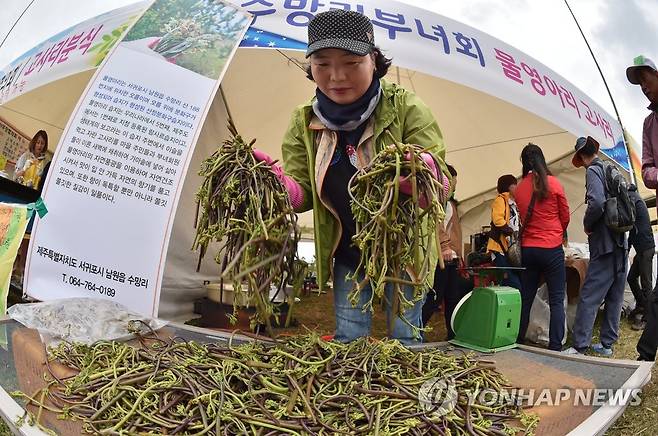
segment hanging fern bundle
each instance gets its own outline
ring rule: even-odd
[[[258,316],[252,321],[265,324],[272,334],[270,319],[276,310],[269,297],[272,284],[277,288],[277,294],[285,292],[286,285],[294,281],[296,252],[300,234],[297,224],[297,219],[285,188],[265,162],[259,162],[253,157],[252,146],[255,140],[250,143],[244,142],[231,122],[229,126],[231,137],[222,144],[215,153],[203,162],[199,175],[205,178],[197,194],[200,210],[193,249],[200,251],[199,266],[211,242],[220,242],[220,248],[214,259],[220,267],[221,278],[232,283],[235,294],[234,309],[238,301],[249,301],[255,304]],[[246,298],[237,298],[242,289],[246,289]]]
[[[352,239],[360,251],[360,263],[352,278],[356,284],[350,296],[351,304],[356,305],[360,299],[360,292],[369,283],[373,290],[372,297],[363,309],[372,310],[373,297],[385,298],[385,288],[388,284],[394,287],[392,306],[394,315],[399,315],[419,301],[423,299],[428,279],[435,269],[436,265],[431,264],[429,253],[438,243],[436,236],[436,227],[444,218],[442,183],[434,175],[420,155],[425,151],[417,145],[397,144],[382,150],[367,167],[357,172],[350,181],[349,190],[352,201],[352,210],[356,224],[356,234]],[[408,177],[412,188],[411,196],[400,192],[400,177]],[[403,286],[413,286],[413,295],[410,299],[404,294]],[[420,207],[423,199],[428,203],[425,208]],[[357,281],[363,273],[365,279]]]

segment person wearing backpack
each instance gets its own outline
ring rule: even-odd
[[[589,266],[579,298],[573,330],[573,346],[563,352],[570,354],[584,353],[590,347],[594,323],[600,306],[605,303],[604,311],[600,329],[600,342],[591,346],[591,351],[603,356],[612,356],[612,345],[618,340],[620,316],[622,310],[627,258],[626,236],[622,227],[615,227],[615,222],[624,217],[611,212],[610,205],[617,204],[626,205],[625,201],[630,201],[624,179],[612,164],[605,163],[598,157],[599,143],[590,136],[578,138],[575,147],[575,154],[572,160],[574,167],[586,167],[586,199],[587,207],[584,218],[584,229],[588,237],[590,256]]]
[[[626,76],[631,84],[640,86],[643,93],[649,102],[648,108],[650,112],[643,122],[642,148],[642,178],[645,185],[648,189],[658,189],[658,70],[655,63],[650,59],[641,54],[633,59],[633,65],[626,68]],[[646,326],[639,340],[636,348],[639,354],[638,360],[655,361],[658,344],[658,293],[654,287],[653,293],[647,298],[645,312]]]

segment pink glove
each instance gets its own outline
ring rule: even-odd
[[[255,148],[252,150],[252,154],[256,161],[260,162],[264,162],[267,164],[271,166],[275,161],[266,153],[262,151]]]
[[[285,174],[282,167],[278,164],[266,153],[260,150],[254,148],[252,151],[253,156],[257,162],[264,162],[269,165],[272,171],[284,186],[288,193],[292,205],[295,209],[302,206],[304,199],[303,188],[293,178]]]
[[[434,159],[431,154],[427,153],[421,153],[421,157],[427,166],[428,166],[434,177],[438,179],[438,174],[436,166]],[[405,157],[406,160],[410,160],[411,157],[408,153]]]
[[[421,153],[421,157],[432,173],[434,177],[438,179],[438,173],[434,159],[429,153]],[[409,175],[405,177],[401,177],[399,188],[401,193],[408,195],[412,195],[412,187]],[[444,196],[447,198],[450,188],[450,184],[447,177],[442,177],[444,193]],[[422,195],[419,199],[419,206],[424,209],[429,205],[429,200]],[[408,160],[412,157],[408,154],[404,156]]]

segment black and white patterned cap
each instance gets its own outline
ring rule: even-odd
[[[319,50],[327,48],[336,48],[343,49],[362,56],[370,53],[374,46],[374,35],[372,23],[368,17],[357,12],[339,9],[318,13],[310,22],[308,26],[308,46],[306,57]]]

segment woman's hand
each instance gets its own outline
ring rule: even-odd
[[[265,152],[254,148],[252,151],[252,155],[257,162],[265,162],[283,185],[287,191],[293,208],[299,208],[303,204],[304,198],[303,190],[297,181],[296,181],[291,177],[285,174],[283,168]]]
[[[275,162],[268,154],[258,149],[253,148],[252,153],[256,161],[260,162],[264,162],[268,164],[269,165],[273,165]]]
[[[435,161],[431,154],[426,152],[424,152],[419,155],[430,170],[435,178],[438,179],[438,172],[437,170]],[[408,152],[405,156],[405,158],[407,161],[411,160],[411,156]]]
[[[455,251],[451,249],[445,249],[447,250],[442,250],[442,256],[444,261],[449,262],[457,258],[459,258],[458,257]]]
[[[435,179],[438,179],[438,173],[435,161],[431,154],[425,152],[420,154],[420,156],[426,165],[430,170]],[[400,192],[406,195],[412,195],[412,188],[410,176],[401,176],[399,186]],[[439,194],[440,198],[447,198],[449,190],[449,183],[445,183],[448,179],[444,175],[443,179],[444,183],[444,195]],[[424,195],[419,198],[419,205],[423,210],[428,206],[430,202]],[[410,160],[411,158],[410,152],[405,155],[405,160]]]

